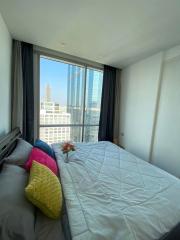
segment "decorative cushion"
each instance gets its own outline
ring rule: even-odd
[[[57,175],[58,171],[57,169],[57,165],[54,159],[52,158],[47,154],[41,150],[37,148],[34,147],[31,152],[27,161],[25,164],[25,169],[28,170],[31,168],[33,160],[35,160],[40,163],[45,165],[52,171]]]
[[[34,147],[38,148],[45,152],[50,156],[53,158],[55,158],[55,155],[53,149],[45,142],[39,139],[37,140],[36,141],[34,145]]]
[[[10,240],[15,239],[20,240],[35,240],[35,231],[34,227],[35,223],[35,209],[33,205],[27,200],[24,194],[24,189],[27,184],[28,179],[28,175],[26,171],[21,167],[9,164],[4,164],[2,170],[0,174],[0,239],[5,240]]]
[[[6,163],[11,164],[22,166],[23,166],[25,162],[26,162],[31,151],[33,146],[24,140],[22,139],[18,139],[17,142],[17,144],[14,150],[9,156],[4,159]]]
[[[60,214],[62,206],[62,195],[61,186],[59,181],[56,175],[48,168],[42,164],[35,161],[33,161],[31,170],[30,171],[29,185],[25,188],[25,193],[28,199],[36,206],[47,216],[54,219],[58,218]]]

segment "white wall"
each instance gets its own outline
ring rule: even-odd
[[[129,151],[142,158],[147,161],[149,160],[149,154],[151,142],[152,132],[157,95],[158,89],[158,85],[160,73],[160,68],[162,61],[162,53],[156,55],[132,65],[124,69],[123,69],[121,77],[121,103],[120,126],[120,141],[121,145],[125,147]]]
[[[120,124],[120,139],[121,145],[129,151],[147,161],[152,161],[152,163],[173,174],[180,177],[180,94],[180,46],[165,51],[150,57],[128,67],[123,69],[121,77],[121,101]]]
[[[153,163],[167,171],[179,177],[180,177],[180,57],[174,58],[165,62],[163,67],[162,84],[160,96],[159,107],[157,118],[152,155],[152,163]]]
[[[6,133],[10,130],[11,116],[11,108],[10,110],[11,102],[10,95],[11,95],[10,91],[11,89],[10,85],[11,81],[11,56],[12,40],[5,23],[0,13],[0,137]]]

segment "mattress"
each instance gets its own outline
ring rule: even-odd
[[[59,168],[66,203],[71,235],[73,240],[111,240],[150,240],[159,239],[177,225],[180,220],[180,180],[160,169],[142,160],[113,144],[109,142],[102,142],[95,143],[76,143],[76,151],[70,154],[68,163],[64,163],[64,156],[61,151],[59,144],[54,144],[53,148],[55,152]]]

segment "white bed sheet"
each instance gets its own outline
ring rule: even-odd
[[[64,163],[64,157],[60,149],[60,144],[53,144],[60,171],[60,174],[66,202],[71,232],[72,240],[122,240],[151,240],[158,239],[167,232],[171,230],[180,220],[180,180],[176,178],[164,171],[140,159],[124,150],[109,142],[100,142],[96,143],[76,143],[76,151],[71,154],[69,163]]]

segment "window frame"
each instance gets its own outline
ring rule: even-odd
[[[97,71],[102,71],[103,73],[104,68],[105,67],[101,64],[91,61],[66,54],[43,48],[36,46],[34,46],[34,97],[35,104],[34,121],[35,119],[34,134],[35,138],[39,138],[40,132],[40,128],[50,127],[82,127],[81,140],[82,143],[84,139],[84,133],[85,127],[99,127],[99,124],[85,124],[85,117],[86,101],[86,97],[87,69],[93,69]],[[40,124],[40,59],[41,57],[48,58],[46,59],[57,61],[64,62],[68,64],[84,67],[85,71],[84,76],[84,87],[83,92],[84,96],[83,100],[82,119],[82,124]]]

